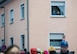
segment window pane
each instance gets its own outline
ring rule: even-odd
[[[65,7],[63,6],[58,6],[58,7],[60,10],[60,14],[63,15],[64,15],[65,9],[64,11]]]
[[[1,17],[2,19],[2,26],[4,26],[4,15],[3,13]]]
[[[22,4],[21,7],[21,14],[23,20],[24,17],[24,4]]]
[[[12,46],[13,44],[13,38],[10,38],[11,44]]]
[[[24,19],[24,7],[22,7],[22,16]]]
[[[14,15],[14,11],[12,9],[10,12],[10,23],[13,23]]]
[[[57,47],[55,46],[59,47],[62,40],[50,40],[50,46],[54,46]]]
[[[64,34],[62,33],[50,33],[50,39],[51,39],[54,40],[52,39],[61,40],[63,38]]]
[[[64,7],[62,6],[52,6],[52,15],[64,15]]]
[[[51,41],[50,43],[50,47],[51,46],[57,47],[55,46],[59,47],[60,46],[60,42],[56,41]]]
[[[50,33],[50,46],[59,47],[60,47],[60,44],[63,38],[64,34],[65,33]]]
[[[24,49],[25,45],[24,46],[25,42],[24,35],[21,35],[21,40],[22,44],[21,42],[22,46],[22,49]]]
[[[51,15],[65,15],[65,2],[58,2],[54,1],[56,2],[51,2]]]
[[[51,6],[65,6],[65,1],[51,1]]]
[[[13,10],[11,10],[11,18],[13,18]]]

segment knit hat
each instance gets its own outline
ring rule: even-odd
[[[44,50],[43,54],[44,53],[45,54],[49,54],[48,51],[49,50]]]
[[[64,40],[61,42],[61,47],[63,48],[67,47],[68,49],[68,42]]]
[[[51,47],[47,50],[52,51],[56,51],[56,50],[53,46],[49,46]]]
[[[41,49],[39,48],[36,49],[38,50],[36,51],[41,52]]]

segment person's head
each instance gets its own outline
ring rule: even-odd
[[[38,53],[36,48],[31,48],[31,54],[37,54]]]
[[[41,52],[44,54],[49,54],[48,51],[49,50],[45,50]]]
[[[52,46],[47,50],[49,50],[49,54],[55,54],[56,53],[56,49]]]
[[[61,48],[62,52],[66,52],[68,49],[68,42],[66,41],[62,41],[61,44]]]
[[[27,52],[27,49],[25,47],[24,51]]]
[[[65,39],[65,35],[63,35],[63,39]]]
[[[6,51],[6,47],[7,48],[5,44],[3,44],[1,49],[4,53]]]
[[[16,45],[12,45],[14,46],[9,46],[6,51],[5,54],[19,54],[20,48]]]

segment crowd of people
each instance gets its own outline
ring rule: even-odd
[[[26,49],[25,49],[21,51],[19,47],[16,45],[9,46],[8,49],[4,44],[0,49],[0,54],[70,54],[74,54],[74,52],[70,52],[68,49],[68,45],[69,47],[67,40],[66,42],[65,37],[63,37],[63,39],[61,43],[61,47],[60,52],[56,52],[56,50],[52,45],[48,50],[40,51],[40,50],[35,48],[31,48],[30,52],[28,53],[27,53]]]

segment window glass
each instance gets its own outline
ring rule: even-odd
[[[59,47],[60,47],[60,44],[63,38],[64,34],[62,33],[50,33],[50,46]]]
[[[65,16],[65,2],[55,1],[51,1],[51,15],[54,16]]]

